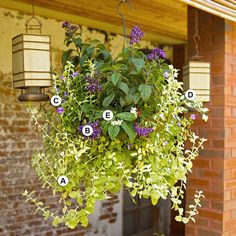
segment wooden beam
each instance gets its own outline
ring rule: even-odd
[[[51,9],[40,6],[36,6],[36,11],[37,15],[44,17],[52,18],[61,21],[68,21],[75,24],[83,25],[88,27],[95,28],[115,33],[122,34],[123,32],[122,24],[118,25],[113,24],[109,22],[102,21],[84,17],[77,15]],[[170,36],[165,34],[164,29],[159,28],[159,32],[155,32],[151,30],[145,32],[145,36],[144,40],[156,42],[164,44],[181,44],[186,42],[184,37],[180,38],[174,34]],[[0,0],[0,7],[11,9],[23,12],[30,14],[32,13],[32,5],[28,3],[23,2],[14,0]],[[131,31],[131,27],[127,27],[127,32]]]
[[[179,0],[185,3],[194,7],[212,14],[220,17],[231,21],[236,22],[236,12],[231,9],[231,8],[227,10],[226,8],[222,6],[223,7],[218,6],[218,8],[213,1],[201,0]]]

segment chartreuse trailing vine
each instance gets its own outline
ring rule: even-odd
[[[36,203],[37,210],[42,212],[45,218],[50,218],[54,226],[63,223],[70,228],[74,228],[79,224],[85,227],[88,225],[88,215],[92,213],[96,201],[107,199],[113,194],[118,193],[123,186],[130,191],[130,197],[150,198],[153,205],[157,204],[158,200],[170,197],[173,209],[179,213],[175,220],[186,223],[195,216],[203,193],[199,190],[195,196],[194,204],[189,206],[189,211],[184,212],[180,205],[183,199],[186,186],[186,177],[192,168],[192,162],[198,155],[199,151],[203,146],[204,138],[199,138],[190,128],[195,118],[194,114],[186,115],[188,111],[187,107],[193,108],[203,115],[203,119],[207,119],[206,110],[198,99],[189,99],[185,97],[181,82],[176,81],[177,70],[165,62],[165,53],[160,49],[154,49],[147,57],[140,49],[139,40],[144,34],[138,27],[134,27],[130,35],[131,42],[114,60],[102,42],[95,39],[87,42],[82,41],[76,27],[66,22],[62,25],[66,31],[65,43],[69,48],[62,57],[63,71],[61,75],[54,75],[53,80],[51,104],[39,110],[29,106],[29,110],[32,120],[42,133],[43,143],[43,150],[36,152],[33,157],[32,162],[36,172],[45,187],[51,188],[54,194],[60,194],[60,202],[65,205],[60,212],[53,212],[41,202],[34,198],[32,193],[25,191],[26,200]],[[185,147],[187,140],[192,146]],[[179,181],[181,185],[175,185]]]

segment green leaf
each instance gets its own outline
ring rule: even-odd
[[[128,112],[122,112],[124,113],[120,113],[116,115],[118,118],[128,121],[132,121],[136,119],[136,118],[135,114]]]
[[[137,104],[141,98],[141,95],[139,93],[135,93],[133,97],[134,103]]]
[[[152,90],[151,86],[143,84],[141,84],[138,89],[139,89],[140,93],[141,91],[141,96],[143,100],[143,101],[147,101],[150,97],[152,92]]]
[[[122,107],[123,107],[127,104],[125,99],[123,98],[125,97],[121,97],[119,98],[119,102],[121,106]]]
[[[132,58],[132,63],[135,65],[137,72],[141,72],[141,71],[145,65],[145,61],[141,58]]]
[[[93,104],[89,104],[87,103],[86,105],[86,103],[82,105],[81,108],[82,112],[87,113],[91,112],[89,111],[94,111],[95,108]]]
[[[123,82],[118,82],[117,87],[118,85],[118,88],[124,92],[126,94],[130,93],[129,92],[129,88],[127,84]]]
[[[179,215],[175,217],[175,219],[177,222],[181,222],[182,220],[182,216]]]
[[[114,73],[113,75],[112,73],[111,79],[112,83],[116,86],[120,79],[121,75],[120,73]]]
[[[112,140],[116,138],[120,131],[120,126],[109,126],[108,131],[108,133],[110,137]]]
[[[133,96],[131,94],[127,94],[125,97],[125,99],[128,105],[129,104],[133,103]]]
[[[154,206],[157,204],[158,200],[157,198],[151,197],[151,201]]]
[[[69,59],[69,58],[74,50],[73,49],[69,49],[69,50],[63,52],[62,58],[62,62],[63,68],[66,64],[66,61],[70,60]]]
[[[112,102],[115,97],[115,95],[116,94],[112,93],[110,95],[104,98],[102,105],[105,107],[109,106],[111,102]]]
[[[125,121],[123,121],[121,125],[121,126],[125,132],[126,132],[129,137],[131,142],[135,139],[136,135],[136,134],[133,127],[133,123],[129,123]]]
[[[82,39],[81,38],[77,38],[73,40],[77,48],[81,46],[82,42]]]

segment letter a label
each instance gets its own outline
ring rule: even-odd
[[[63,187],[67,185],[68,183],[69,182],[67,177],[65,176],[60,176],[58,179],[58,184]]]

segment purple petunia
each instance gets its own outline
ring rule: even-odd
[[[190,117],[193,121],[194,120],[196,119],[196,115],[195,114],[191,114]]]
[[[74,25],[72,25],[68,22],[64,22],[62,25],[62,29],[63,27],[66,31],[66,33],[65,33],[67,37],[72,37],[76,32],[78,28],[78,26]]]
[[[134,129],[137,135],[140,136],[147,137],[150,133],[154,131],[154,129],[152,128],[142,127],[135,123],[134,125]]]
[[[138,43],[139,40],[144,36],[144,32],[142,31],[141,30],[138,26],[134,26],[132,30],[131,29],[130,38],[130,44],[133,45],[134,43]]]
[[[98,121],[94,121],[96,122],[92,122],[87,124],[86,125],[90,125],[93,129],[93,132],[91,136],[87,136],[83,135],[82,130],[85,125],[84,125],[80,125],[78,130],[84,137],[85,138],[89,138],[93,140],[98,138],[100,137],[102,132],[102,128],[99,126],[99,122]]]
[[[60,114],[64,113],[64,108],[62,107],[58,107],[57,110],[58,113]]]
[[[158,48],[154,48],[151,52],[151,53],[147,55],[147,59],[150,60],[164,59],[166,58],[166,54],[165,54],[164,50]]]
[[[86,79],[86,83],[87,83],[85,88],[86,90],[91,92],[93,93],[97,93],[102,91],[102,87],[99,83],[98,79],[96,78],[91,77],[87,77]]]
[[[169,75],[169,74],[166,70],[163,75],[164,75],[164,78],[168,79]]]
[[[78,76],[79,73],[76,71],[74,73],[73,71],[72,77],[74,77]]]

